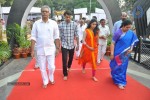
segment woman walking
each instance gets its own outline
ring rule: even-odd
[[[92,78],[94,81],[98,81],[99,80],[95,77],[96,69],[96,63],[98,48],[98,33],[99,29],[98,28],[98,24],[96,20],[94,19],[92,19],[89,23],[86,29],[85,30],[84,34],[83,35],[83,43],[80,54],[79,59],[79,64],[82,64],[83,69],[82,72],[85,73],[85,67],[86,63],[90,63],[92,67]]]
[[[125,20],[122,24],[119,30],[115,32],[112,40],[111,49],[111,53],[110,60],[111,58],[110,65],[112,78],[115,84],[121,89],[125,89],[126,83],[127,85],[126,78],[126,72],[128,65],[129,58],[134,46],[135,46],[138,41],[138,39],[134,32],[130,30],[132,23],[130,20]]]

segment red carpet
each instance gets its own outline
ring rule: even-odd
[[[91,76],[91,69],[87,65],[86,74],[82,74],[81,69],[81,67],[77,64],[77,60],[74,59],[71,72],[69,74],[68,81],[63,81],[62,67],[61,55],[60,55],[56,58],[56,62],[55,81],[56,81],[55,85],[50,85],[50,83],[46,89],[42,89],[42,83],[41,74],[39,70],[39,69],[34,71],[33,67],[34,65],[34,61],[33,59],[25,69],[21,76],[18,80],[18,82],[30,82],[30,86],[14,86],[14,87],[10,94],[7,98],[7,100],[150,100],[150,89],[147,88],[139,83],[128,76],[127,79],[128,83],[126,88],[125,90],[121,90],[116,87],[113,83],[110,77],[110,71],[108,61],[104,60],[98,68],[96,75],[96,77],[100,80],[97,82],[92,81]]]

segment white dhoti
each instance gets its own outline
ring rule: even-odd
[[[98,63],[100,63],[101,59],[102,61],[106,52],[107,42],[106,40],[100,40],[99,42],[98,49],[97,62]]]
[[[54,82],[54,78],[55,64],[55,53],[56,49],[55,44],[55,40],[59,39],[59,30],[58,26],[56,22],[50,19],[47,20],[47,22],[43,22],[43,20],[41,19],[37,21],[33,24],[33,26],[31,34],[31,40],[34,40],[36,43],[36,50],[38,61],[37,61],[39,65],[43,81],[43,84],[46,85],[50,82],[48,81]],[[46,67],[48,67],[48,72],[47,74]]]
[[[51,83],[52,82],[54,82],[54,78],[55,64],[55,55],[46,55],[48,56],[42,55],[38,55],[38,60],[40,67],[42,77],[43,81],[43,84],[46,85],[49,83],[49,81],[49,79]],[[46,67],[47,65],[48,67],[48,72],[47,74]]]

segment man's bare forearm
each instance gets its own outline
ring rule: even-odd
[[[114,43],[111,43],[110,47],[111,51],[111,55],[114,55]]]
[[[55,43],[56,49],[60,49],[60,39],[55,39]]]
[[[31,41],[31,52],[34,52],[34,49],[36,41],[32,40]]]

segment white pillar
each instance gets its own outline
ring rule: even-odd
[[[29,4],[24,13],[21,23],[21,26],[22,28],[25,24],[29,13],[31,9],[37,0],[31,0],[30,4]]]
[[[106,16],[108,19],[110,31],[112,32],[113,25],[112,18],[108,9],[105,3],[104,4],[104,0],[97,0],[101,5],[104,10],[106,14]]]

